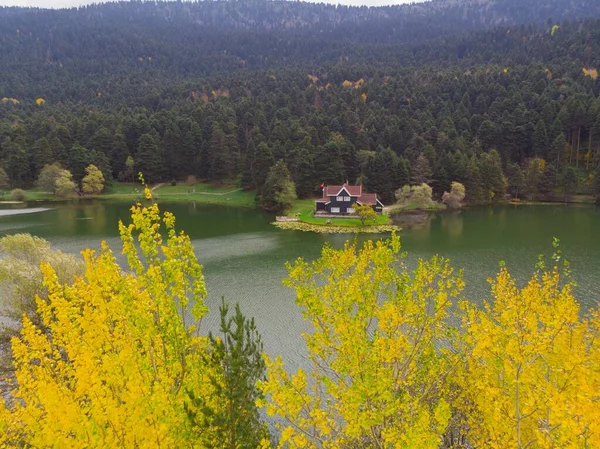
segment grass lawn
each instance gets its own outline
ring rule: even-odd
[[[355,227],[363,226],[359,218],[334,218],[314,217],[313,213],[315,206],[314,200],[310,199],[304,200],[297,200],[288,215],[291,216],[297,216],[297,213],[300,221],[311,224],[324,225],[328,224],[327,221],[330,220],[330,225],[338,226]],[[389,217],[385,214],[377,215],[377,220],[374,222],[367,222],[366,225],[379,225],[388,224],[390,221]]]
[[[25,196],[25,201],[51,201],[56,199],[49,193],[45,192],[41,192],[36,189],[31,190],[24,190]],[[5,201],[12,201],[11,195],[11,191],[9,190],[7,191],[0,191],[0,200]]]
[[[230,205],[251,207],[255,206],[255,191],[245,191],[234,185],[223,185],[197,184],[195,188],[182,183],[175,186],[168,184],[164,185],[150,186],[153,192],[153,196],[156,200],[173,201],[194,201],[200,203]],[[129,183],[115,182],[105,188],[103,194],[85,196],[85,198],[97,198],[109,200],[132,200],[143,199],[144,189],[140,183]],[[64,201],[64,198],[56,198],[52,194],[33,190],[25,190],[25,201],[38,201],[42,200],[53,201]],[[10,201],[10,191],[0,191],[0,200]]]
[[[196,184],[196,186],[192,186],[181,184],[176,186],[166,185],[160,186],[153,189],[153,195],[158,200],[181,200],[194,201],[211,204],[224,204],[240,206],[254,206],[255,202],[255,191],[245,191],[234,185],[222,185],[216,186],[208,184]]]

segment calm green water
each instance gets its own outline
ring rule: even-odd
[[[284,263],[300,256],[310,259],[317,258],[325,241],[341,247],[348,236],[338,235],[329,236],[277,229],[269,224],[274,217],[249,209],[181,203],[162,203],[161,208],[175,213],[180,228],[190,235],[204,268],[209,292],[208,304],[212,311],[203,323],[207,331],[217,326],[217,309],[222,295],[229,301],[239,301],[245,313],[254,316],[263,335],[266,350],[272,354],[283,354],[291,368],[304,363],[305,353],[300,334],[307,328],[295,303],[293,292],[283,287],[280,282],[286,274]],[[477,303],[489,297],[486,279],[497,272],[499,260],[504,260],[515,275],[523,281],[531,274],[539,253],[552,254],[552,237],[560,237],[563,253],[571,261],[579,299],[586,308],[600,301],[600,283],[597,278],[600,271],[600,207],[551,206],[512,206],[466,210],[455,213],[441,213],[401,232],[403,247],[408,253],[407,265],[412,267],[418,258],[426,258],[436,253],[450,258],[454,266],[464,268],[468,287],[465,295]],[[121,202],[82,201],[72,204],[52,204],[42,208],[22,210],[5,204],[0,212],[0,235],[27,232],[47,239],[62,251],[77,252],[86,247],[98,248],[100,240],[106,240],[116,253],[120,252],[117,225],[119,219],[128,220],[130,203]]]

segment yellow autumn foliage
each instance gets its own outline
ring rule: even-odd
[[[596,80],[598,77],[598,70],[595,68],[583,68],[582,70],[585,76],[587,76],[591,78],[592,80]]]
[[[551,32],[551,36],[554,36],[556,33],[560,28],[560,26],[558,25],[554,25],[553,27],[552,25]]]
[[[600,385],[600,344],[598,340],[600,325],[597,312],[587,319],[582,319],[579,305],[573,296],[573,284],[563,282],[559,266],[560,256],[557,252],[554,266],[548,270],[543,267],[520,289],[506,267],[502,267],[492,286],[493,300],[485,304],[483,311],[471,303],[464,303],[465,314],[463,320],[466,336],[464,352],[467,357],[462,375],[458,377],[463,397],[458,406],[466,418],[467,438],[474,447],[505,449],[516,448],[585,448],[600,447],[600,403],[597,398]]]
[[[210,404],[212,386],[205,378],[208,369],[202,356],[207,344],[206,338],[196,335],[198,323],[207,310],[204,301],[206,292],[201,265],[197,262],[189,237],[175,230],[175,219],[169,212],[161,215],[157,205],[144,206],[138,204],[132,208],[132,223],[119,225],[125,255],[129,265],[127,273],[121,269],[109,248],[104,243],[99,251],[84,250],[85,273],[70,286],[60,285],[51,266],[42,266],[48,293],[48,302],[38,299],[38,312],[44,325],[38,328],[25,316],[21,336],[12,341],[16,382],[9,401],[0,403],[0,447],[123,447],[189,447],[191,431],[184,404],[188,390],[207,397]],[[206,431],[206,441],[196,437],[193,447],[210,447],[210,432]],[[159,232],[161,225],[168,231],[165,242]]]
[[[315,331],[304,335],[312,368],[310,373],[300,369],[293,376],[287,373],[280,358],[273,360],[267,358],[268,379],[260,385],[269,400],[266,404],[267,413],[278,418],[281,435],[278,448],[405,448],[438,449],[450,417],[448,378],[455,364],[453,353],[446,347],[435,346],[437,342],[448,337],[448,328],[444,323],[453,299],[462,289],[462,279],[454,274],[447,261],[438,257],[421,263],[411,275],[401,266],[399,237],[393,236],[389,241],[375,243],[368,240],[359,252],[354,244],[348,244],[341,250],[325,247],[319,260],[311,264],[301,259],[289,266],[289,277],[284,283],[296,290],[298,303]]]
[[[10,103],[14,105],[19,104],[20,102],[20,101],[14,98],[6,97],[4,97],[1,99],[2,103]]]

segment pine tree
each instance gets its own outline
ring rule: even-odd
[[[44,166],[52,163],[53,159],[52,150],[48,141],[45,137],[43,137],[35,142],[32,149],[32,162],[33,168],[36,174],[38,174]]]
[[[273,154],[270,148],[266,143],[262,142],[257,147],[254,159],[251,164],[251,169],[253,180],[253,187],[259,191],[261,190],[269,174],[270,169],[274,164]]]
[[[292,153],[290,159],[290,169],[292,177],[296,187],[296,191],[299,198],[307,198],[312,193],[315,188],[314,171],[314,158],[310,151],[304,148],[295,148]]]
[[[510,194],[514,196],[515,198],[519,198],[519,196],[522,192],[525,186],[525,178],[523,172],[517,163],[508,164],[507,171],[508,187]]]
[[[125,136],[121,133],[117,133],[114,137],[111,148],[108,155],[109,160],[112,171],[113,177],[122,180],[128,180],[126,161],[130,156],[128,148],[127,148]]]
[[[565,138],[562,133],[556,137],[550,146],[550,150],[548,156],[549,161],[557,168],[561,167],[564,160],[566,148],[569,146]]]
[[[558,175],[556,167],[552,164],[546,164],[545,170],[539,186],[539,192],[546,197],[551,196],[556,188],[557,184],[557,179]]]
[[[417,159],[413,167],[411,175],[411,180],[412,184],[420,185],[423,183],[430,183],[432,176],[432,171],[429,160],[427,158],[424,154],[420,154]]]
[[[209,334],[210,348],[206,356],[206,365],[214,367],[209,372],[208,378],[213,387],[214,395],[210,398],[210,402],[218,402],[220,406],[216,408],[206,401],[206,397],[197,397],[193,391],[188,391],[191,403],[185,408],[193,429],[215,428],[210,447],[217,449],[256,449],[264,438],[268,438],[268,431],[259,414],[255,401],[263,399],[262,393],[256,386],[257,382],[264,380],[267,371],[262,357],[263,345],[253,319],[248,320],[242,313],[238,304],[236,303],[234,315],[229,316],[229,307],[223,299],[220,308],[220,335]]]
[[[565,197],[565,201],[567,200],[567,196],[572,194],[576,191],[578,183],[578,177],[575,168],[569,165],[564,169],[562,177],[562,182],[564,189]]]
[[[545,124],[543,120],[539,120],[535,128],[533,135],[532,149],[534,157],[544,157],[548,154],[549,148],[549,144]]]
[[[263,210],[271,212],[282,212],[292,206],[293,202],[297,197],[295,187],[288,169],[284,161],[280,160],[272,167],[261,191],[259,199],[259,205]]]
[[[346,181],[346,174],[344,168],[344,161],[338,144],[334,141],[330,141],[321,148],[316,157],[315,166],[316,175],[326,184],[341,184]]]
[[[221,181],[227,179],[230,171],[231,157],[227,145],[226,136],[222,129],[219,125],[214,124],[210,143],[209,164],[209,177],[214,180]]]
[[[3,143],[3,151],[7,154],[6,165],[6,171],[13,185],[22,187],[31,181],[31,174],[29,160],[27,152],[21,145],[15,142],[10,141],[7,143]]]
[[[484,194],[484,188],[478,162],[474,155],[469,160],[466,166],[466,178],[464,183],[466,190],[467,199],[470,204],[475,204],[487,201],[487,199]]]
[[[506,180],[503,173],[499,153],[495,150],[489,151],[491,152],[481,154],[479,161],[479,165],[481,174],[481,179],[484,189],[484,193],[488,199],[494,200],[500,199],[504,196],[506,189]]]
[[[135,161],[136,171],[141,172],[148,183],[157,182],[162,179],[162,162],[160,152],[154,135],[147,133],[140,137],[137,151],[135,155]]]

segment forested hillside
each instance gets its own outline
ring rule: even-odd
[[[214,182],[237,180],[245,188],[260,189],[272,165],[282,158],[290,169],[299,197],[309,196],[320,182],[361,181],[388,203],[394,200],[394,191],[406,183],[429,182],[440,195],[454,180],[465,184],[469,202],[488,202],[509,194],[537,198],[576,193],[595,194],[600,188],[596,171],[600,163],[600,85],[596,75],[600,62],[600,5],[593,1],[568,2],[563,0],[531,1],[502,0],[485,2],[442,1],[382,8],[351,8],[293,2],[117,3],[61,11],[9,8],[0,9],[0,158],[13,186],[31,186],[44,165],[59,161],[79,181],[90,163],[99,166],[107,178],[128,180],[141,170],[150,182],[182,180],[191,175]],[[134,167],[125,165],[133,157]]]

